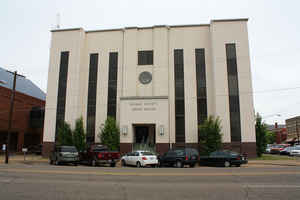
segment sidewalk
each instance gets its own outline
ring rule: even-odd
[[[9,158],[9,163],[21,163],[30,164],[45,163],[49,162],[48,159],[49,158],[44,158],[40,155],[28,154],[30,155],[26,155],[25,160],[24,162],[24,155],[11,155]],[[4,164],[5,160],[5,155],[1,154],[3,155],[0,155],[0,164]]]
[[[269,165],[286,166],[300,166],[300,158],[296,158],[295,160],[250,160],[248,161],[248,165]]]

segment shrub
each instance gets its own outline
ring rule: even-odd
[[[60,145],[72,146],[73,144],[73,138],[72,131],[69,124],[66,122],[65,121],[61,121],[59,126],[58,129],[57,144]]]
[[[120,132],[118,127],[116,123],[116,120],[112,117],[107,117],[107,118],[104,125],[100,128],[100,132],[98,135],[98,136],[101,141],[101,143],[107,146],[109,150],[119,150],[120,142]]]
[[[222,137],[220,121],[219,117],[218,116],[215,120],[213,116],[209,116],[204,122],[203,124],[199,125],[198,129],[199,131],[199,142],[201,150],[200,153],[202,154],[206,154],[206,155],[214,151],[221,149],[222,145]]]
[[[256,126],[255,124],[256,130],[256,148],[257,156],[260,157],[261,157],[265,150],[267,145],[267,128],[266,124],[262,122],[262,117],[257,112],[256,119]]]
[[[84,151],[86,147],[86,138],[84,129],[83,124],[83,120],[81,116],[80,118],[76,120],[76,123],[75,128],[73,132],[73,137],[74,145],[77,149],[80,152]]]

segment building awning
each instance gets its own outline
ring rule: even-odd
[[[295,142],[296,140],[296,138],[289,138],[284,142]]]

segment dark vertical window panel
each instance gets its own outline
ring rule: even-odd
[[[239,95],[238,76],[237,67],[236,52],[236,48],[235,44],[226,44],[226,52],[227,72],[228,78],[229,100],[230,121],[231,137],[231,141],[234,142],[241,142],[241,132],[240,111]]]
[[[151,50],[147,51],[138,51],[138,65],[153,65],[153,51]]]
[[[176,142],[180,143],[184,143],[185,141],[185,111],[184,90],[184,57],[183,50],[181,49],[175,49],[174,52],[174,65],[175,95],[175,118]]]
[[[58,86],[57,100],[56,117],[56,122],[55,137],[55,141],[57,138],[58,129],[61,123],[64,122],[65,114],[66,94],[67,86],[68,70],[69,56],[69,52],[67,51],[63,52],[61,52],[60,59],[59,73]]]
[[[107,112],[107,116],[110,116],[116,119],[116,115],[117,103],[116,105],[117,99],[117,86],[118,68],[118,53],[116,52],[111,52],[109,55],[109,72],[108,89]]]
[[[87,113],[86,138],[87,143],[94,143],[95,139],[95,125],[96,109],[97,91],[97,87],[98,67],[98,57],[99,57],[97,53],[93,53],[95,54],[90,54],[89,72],[88,91],[87,109]]]
[[[195,54],[196,70],[196,74],[197,94],[197,107],[198,125],[203,123],[207,117],[207,102],[206,83],[206,73],[205,54],[205,49],[203,48],[199,49],[195,49]]]

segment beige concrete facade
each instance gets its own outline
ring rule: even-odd
[[[198,136],[195,50],[197,48],[205,48],[207,107],[208,115],[220,116],[224,143],[230,143],[230,124],[226,56],[225,43],[236,43],[239,89],[242,142],[255,142],[254,114],[247,26],[247,19],[239,19],[235,20],[212,20],[210,24],[177,26],[130,27],[122,29],[87,31],[80,28],[76,29],[54,30],[52,34],[46,105],[46,112],[44,130],[44,142],[55,142],[55,129],[60,53],[64,51],[70,51],[67,86],[65,120],[74,127],[75,119],[82,116],[86,125],[89,70],[89,55],[94,52],[99,54],[98,70],[96,116],[96,136],[100,127],[105,122],[107,114],[109,52],[118,52],[118,70],[117,113],[116,118],[121,130],[120,143],[133,143],[133,124],[155,124],[156,130],[156,143],[175,143],[175,110],[174,87],[174,49],[184,49],[185,121],[185,143],[198,143]],[[141,50],[153,50],[153,65],[138,65],[137,52]],[[139,74],[145,71],[152,73],[152,81],[148,84],[140,84],[139,79]],[[95,136],[95,142],[99,142],[99,138]]]

